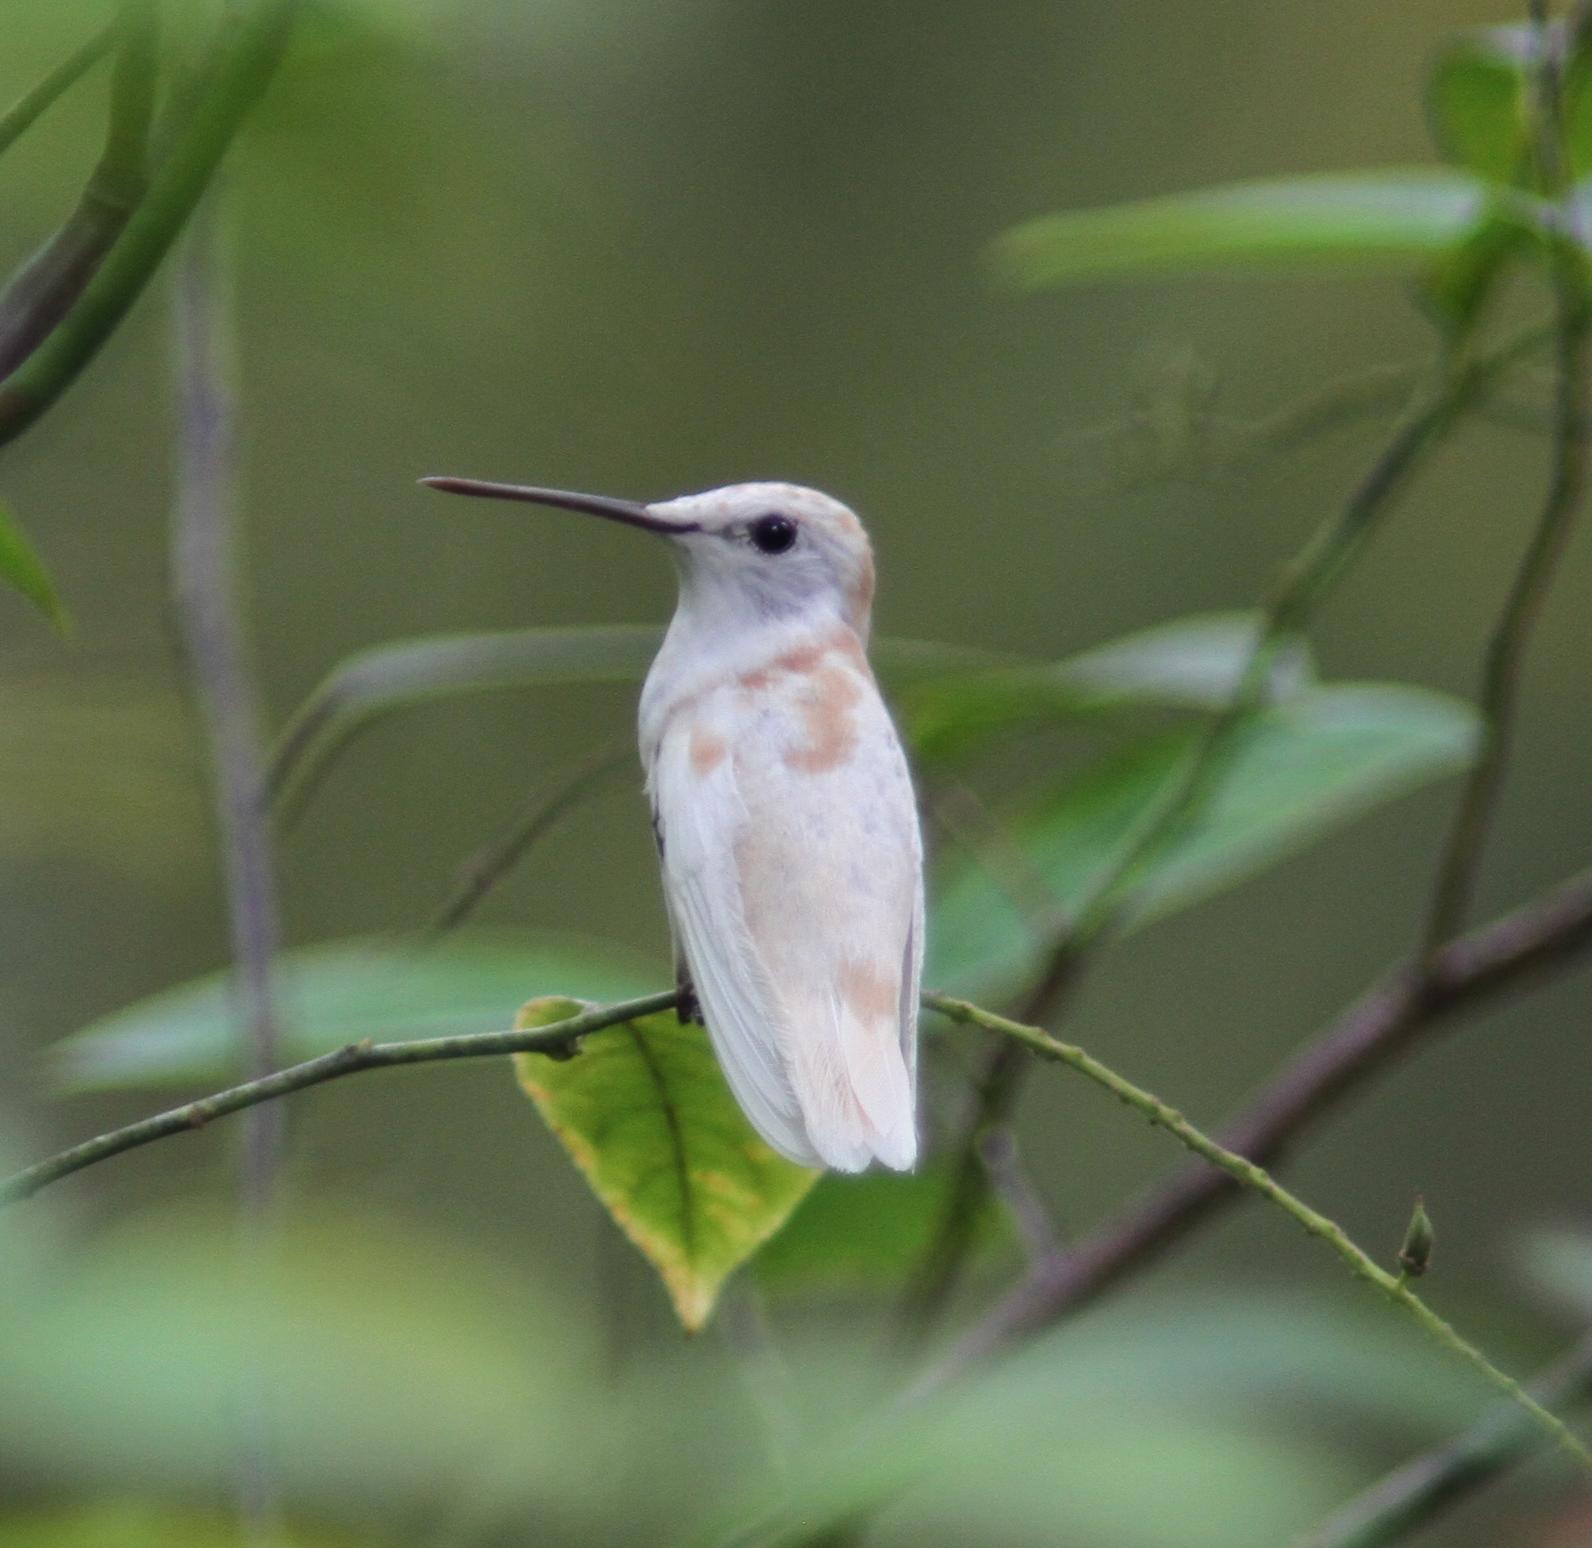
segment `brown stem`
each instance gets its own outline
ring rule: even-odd
[[[1381,980],[1298,1055],[1218,1136],[1224,1147],[1265,1166],[1277,1161],[1307,1128],[1465,1010],[1534,975],[1565,966],[1592,945],[1592,874],[1592,870],[1569,880],[1543,898],[1450,943],[1435,954],[1425,975],[1411,962]],[[1081,1308],[1114,1284],[1153,1263],[1195,1226],[1242,1196],[1227,1176],[1191,1165],[1111,1222],[1031,1270],[1017,1288],[964,1335],[935,1372],[935,1384]]]

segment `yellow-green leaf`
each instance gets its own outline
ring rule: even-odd
[[[701,1027],[680,1025],[670,1011],[620,1025],[588,1040],[578,1058],[562,1061],[535,1054],[519,1054],[514,1060],[518,1080],[617,1224],[657,1269],[685,1328],[693,1332],[707,1321],[726,1278],[782,1225],[819,1175],[781,1158],[757,1136],[733,1099]],[[589,1008],[582,1001],[544,997],[524,1005],[515,1024],[523,1029],[551,1025]]]
[[[46,568],[25,534],[8,511],[0,506],[0,578],[7,582],[37,607],[63,634],[69,630],[68,616]]]

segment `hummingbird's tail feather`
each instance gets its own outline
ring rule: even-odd
[[[916,1161],[917,1143],[912,1082],[897,1039],[894,1018],[888,1014],[859,1014],[843,991],[806,1005],[794,1024],[790,1042],[792,1082],[812,1146],[835,1170],[860,1171],[875,1159],[896,1170],[909,1170]]]

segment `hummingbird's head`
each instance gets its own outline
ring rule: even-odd
[[[680,567],[683,604],[726,626],[833,612],[866,641],[874,588],[872,549],[860,521],[846,505],[816,490],[783,482],[743,483],[651,504],[549,489],[448,478],[426,478],[423,484],[451,492],[519,500],[587,512],[669,537]]]

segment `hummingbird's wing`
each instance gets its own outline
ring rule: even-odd
[[[754,673],[708,692],[674,718],[659,741],[651,772],[671,917],[716,1051],[732,1089],[754,1125],[773,1147],[797,1162],[857,1171],[876,1158],[903,1170],[915,1161],[916,1028],[923,941],[921,842],[907,764],[884,706],[853,642],[853,654],[837,650],[789,669]]]

